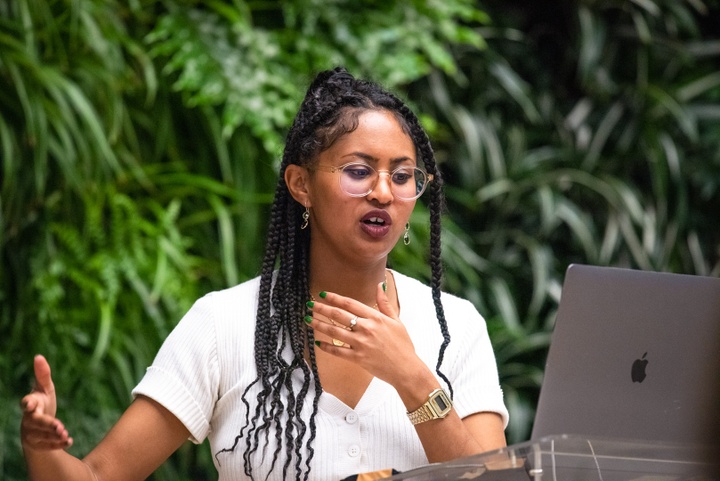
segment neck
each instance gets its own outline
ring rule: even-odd
[[[349,297],[371,306],[375,305],[377,301],[377,285],[387,279],[388,287],[393,281],[386,271],[386,259],[382,259],[372,265],[358,266],[339,265],[327,259],[316,259],[311,253],[310,272],[310,293],[316,297],[320,291],[326,291]]]

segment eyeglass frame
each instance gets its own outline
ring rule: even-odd
[[[351,194],[345,191],[342,187],[342,180],[340,177],[339,182],[344,193],[352,197],[365,197],[373,191],[379,180],[380,174],[385,173],[391,178],[394,173],[403,168],[402,165],[391,171],[385,169],[381,170],[377,169],[365,162],[351,161],[338,166],[319,164],[306,167],[309,170],[322,171],[330,173],[342,173],[347,166],[354,165],[360,165],[367,166],[378,174],[378,176],[370,190],[363,194]],[[428,184],[434,180],[434,175],[429,173],[424,169],[415,165],[412,170],[418,170],[423,173],[426,178],[423,188],[417,195],[411,198],[404,198],[397,196],[397,198],[403,201],[411,201],[419,199],[427,188]],[[392,191],[392,180],[391,181],[391,193]]]

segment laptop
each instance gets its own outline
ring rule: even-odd
[[[565,435],[660,442],[687,445],[714,445],[720,443],[720,285],[718,278],[574,264],[567,269],[532,432],[531,441],[554,435]]]
[[[720,279],[704,277],[574,264],[568,267],[550,347],[531,439],[508,448],[414,469],[387,479],[395,481],[427,481],[476,479],[490,481],[535,481],[543,479],[621,481],[655,480],[670,481],[703,481],[720,479],[720,300]]]

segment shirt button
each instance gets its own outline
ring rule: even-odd
[[[354,412],[349,412],[345,417],[346,422],[350,424],[354,424],[358,419],[358,415]]]
[[[348,454],[352,457],[357,457],[360,453],[360,446],[356,445],[351,445],[348,450]]]

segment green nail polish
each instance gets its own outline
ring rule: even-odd
[[[387,285],[385,281],[383,281],[382,286],[383,293],[384,292],[388,291],[387,290]]]
[[[304,319],[304,321],[308,324],[312,323],[313,320],[312,317],[308,316],[305,316]]]
[[[322,298],[326,298],[327,294],[327,292],[323,291],[322,290],[319,294],[320,297]]]
[[[316,340],[315,343],[316,346],[320,347],[321,343],[321,341]]]
[[[314,307],[314,303],[311,299],[311,301],[307,301],[306,306],[311,309]]]

